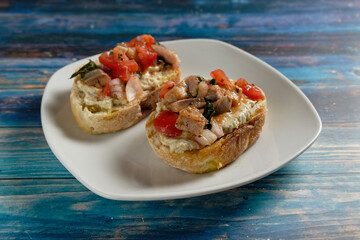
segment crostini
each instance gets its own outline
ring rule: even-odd
[[[158,157],[171,166],[192,173],[204,173],[220,169],[234,161],[259,138],[265,119],[267,110],[265,94],[259,87],[248,83],[245,79],[241,78],[236,81],[228,78],[221,69],[211,72],[211,79],[206,79],[200,76],[189,76],[177,84],[171,81],[167,82],[160,91],[161,102],[157,104],[156,110],[150,114],[146,124],[146,134],[151,146]]]
[[[71,91],[70,98],[71,107],[75,120],[82,130],[91,134],[100,134],[118,131],[132,126],[149,114],[156,106],[156,104],[159,100],[159,92],[162,86],[169,80],[176,82],[180,80],[181,71],[180,66],[180,60],[175,52],[156,42],[154,38],[150,35],[141,35],[128,42],[119,43],[114,48],[109,51],[102,53],[96,61],[90,61],[85,65],[79,68],[70,78],[75,78]]]

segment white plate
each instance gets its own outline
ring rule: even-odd
[[[68,65],[60,69],[50,78],[43,95],[41,109],[41,119],[44,132],[47,141],[54,154],[67,169],[83,184],[95,193],[106,198],[121,200],[153,200],[172,199],[196,196],[217,192],[247,184],[268,175],[277,170],[299,155],[313,143],[321,131],[321,121],[314,107],[302,92],[289,80],[276,70],[257,58],[229,44],[220,41],[200,39],[191,39],[187,40],[170,41],[162,43],[177,52],[182,62],[182,78],[191,74],[196,74],[208,77],[211,71],[219,68],[224,70],[230,78],[236,79],[242,77],[262,88],[266,94],[268,103],[268,115],[263,131],[258,141],[233,163],[220,171],[199,175],[190,174],[170,167],[157,158],[148,143],[145,133],[145,125],[146,119],[129,129],[116,133],[101,135],[90,135],[81,131],[73,118],[70,107],[69,98],[70,91],[73,81],[68,79],[77,67],[89,61],[84,59]],[[95,59],[97,55],[89,58]]]

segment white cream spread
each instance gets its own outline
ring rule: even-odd
[[[168,109],[165,104],[161,103],[163,102],[158,102],[156,106],[155,113],[156,111],[156,116],[161,112],[167,110],[168,110]]]
[[[261,104],[257,104],[257,101],[248,100],[247,103],[242,103],[240,107],[235,110],[233,108],[233,112],[222,114],[221,119],[222,119],[220,123],[222,126],[225,135],[226,134],[231,133],[235,129],[239,127],[240,125],[245,123],[250,120],[255,113],[257,109],[261,107]],[[170,152],[183,153],[183,152],[200,148],[198,144],[194,141],[185,137],[186,138],[174,138],[168,137],[160,133],[160,140],[162,144],[170,148]],[[163,103],[158,103],[156,111],[159,112],[167,109]]]
[[[166,136],[162,134],[158,134],[160,135],[160,140],[162,144],[169,147],[170,148],[170,152],[182,153],[186,151],[195,149],[199,149],[199,145],[194,141],[189,139],[182,139],[166,137]]]
[[[161,72],[154,71],[150,69],[148,69],[143,75],[141,79],[141,83],[143,90],[150,90],[150,91],[162,86],[169,78],[173,78],[174,77],[170,75],[174,73],[173,69],[160,71]]]
[[[99,111],[106,112],[110,112],[118,110],[125,107],[127,103],[128,102],[124,99],[120,99],[122,100],[112,98],[107,96],[103,97],[100,97],[100,93],[102,89],[91,86],[88,85],[83,83],[82,81],[78,80],[76,83],[77,87],[80,91],[81,96],[83,96],[83,100],[85,105],[88,107],[94,107]]]
[[[260,105],[255,103],[257,102],[256,101],[248,100],[246,104],[241,104],[239,108],[234,111],[229,113],[225,113],[224,120],[220,122],[219,122],[222,126],[224,134],[227,134],[231,132],[242,124],[243,124],[250,120],[251,117],[259,107]]]
[[[77,87],[80,91],[80,94],[83,99],[85,105],[89,108],[90,111],[94,112],[94,110],[101,112],[113,112],[119,110],[128,106],[128,101],[125,99],[118,99],[107,96],[103,97],[100,97],[100,93],[102,89],[87,85],[80,80],[77,80],[76,83]],[[168,69],[170,70],[166,70],[158,72],[152,72],[148,71],[142,76],[141,80],[141,84],[144,91],[144,95],[148,94],[155,89],[159,87],[167,81],[167,79],[172,78],[175,73],[173,69]]]

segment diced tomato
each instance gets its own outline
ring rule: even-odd
[[[153,48],[152,47],[148,47],[139,45],[137,47],[136,45],[137,59],[141,66],[145,69],[152,65],[156,60],[157,56],[157,54]]]
[[[243,89],[242,90],[243,94],[247,96],[248,97],[253,100],[257,100],[264,99],[265,97],[261,91],[260,89],[253,85],[248,83],[245,79],[241,78],[239,78],[236,83],[236,85]]]
[[[173,112],[169,111],[162,111],[154,120],[154,126],[157,131],[164,134],[169,137],[176,137],[181,135],[182,134],[182,130],[176,128],[175,124],[177,119],[179,115]]]
[[[111,96],[111,92],[110,83],[109,81],[104,87],[102,91],[101,90],[101,95],[104,96]]]
[[[111,70],[111,74],[112,79],[116,78],[120,78],[123,81],[128,81],[130,77],[130,73],[138,70],[138,65],[135,60],[129,60],[125,53],[120,49],[115,47],[112,55],[110,55],[106,52],[100,55],[99,60],[103,65]]]
[[[108,52],[106,52],[102,53],[99,57],[99,59],[100,63],[109,68],[112,69],[117,67],[117,63],[118,63],[114,58],[113,56],[108,54]]]
[[[121,65],[126,66],[130,72],[134,72],[138,70],[138,65],[135,60],[125,60],[121,62]]]
[[[210,75],[213,78],[217,80],[217,84],[221,86],[223,85],[230,84],[232,83],[230,81],[224,72],[223,70],[219,69],[216,70],[211,72]]]
[[[126,54],[121,48],[117,47],[116,46],[113,50],[112,55],[114,60],[115,59],[116,61],[120,61],[129,60],[129,59]]]
[[[145,42],[145,40],[140,36],[138,36],[136,37],[130,41],[126,43],[129,47],[134,47],[139,44],[144,44]]]
[[[157,55],[156,51],[151,47],[155,43],[155,39],[150,35],[145,34],[135,38],[126,44],[130,47],[136,47],[136,55],[135,60],[133,59],[130,60],[124,51],[120,47],[116,47],[112,50],[110,54],[107,52],[102,53],[99,57],[99,60],[102,65],[109,70],[112,79],[119,78],[123,81],[127,82],[130,78],[131,73],[135,72],[139,70],[139,64],[143,70],[150,66],[156,61]]]
[[[155,43],[155,39],[150,35],[144,34],[140,36],[142,36],[142,37],[145,41],[147,46],[149,47]]]
[[[155,39],[150,35],[143,34],[143,35],[138,36],[127,43],[128,47],[135,47],[136,49],[136,59],[143,69],[147,68],[153,64],[157,57],[157,53],[155,51],[151,46],[155,43]]]
[[[131,76],[129,69],[128,71],[128,67],[122,65],[118,65],[117,67],[112,69],[111,74],[112,79],[117,78],[121,78],[119,79],[125,82],[127,82],[130,78],[130,74]]]
[[[138,36],[133,39],[126,44],[130,47],[134,47],[138,45],[147,45],[145,46],[150,47],[155,43],[155,39],[150,35],[145,34]]]
[[[239,78],[236,83],[235,83],[238,87],[243,88],[247,85],[249,84],[245,79],[241,78]]]
[[[120,63],[128,63],[128,61],[133,61],[130,63],[134,64],[135,63],[137,65],[135,61],[129,59],[125,53],[124,51],[123,51],[119,48],[115,47],[112,52],[113,53],[109,55],[108,52],[105,52],[100,55],[99,60],[103,65],[109,68],[116,68],[119,62]]]
[[[254,100],[258,100],[266,98],[264,96],[260,90],[260,89],[253,85],[250,84],[248,85],[243,89],[243,93],[251,99]]]
[[[164,98],[165,94],[175,85],[175,82],[171,81],[167,81],[169,82],[166,82],[160,91],[159,96],[160,98]]]

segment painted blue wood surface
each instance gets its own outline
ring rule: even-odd
[[[115,201],[104,199],[91,193],[73,179],[23,180],[4,180],[0,182],[2,198],[0,205],[3,209],[0,222],[3,226],[2,230],[9,233],[2,236],[31,238],[52,237],[74,238],[81,237],[106,237],[140,239],[151,237],[155,239],[227,239],[262,238],[290,239],[299,238],[303,239],[318,238],[324,239],[341,238],[350,238],[359,233],[357,227],[359,223],[358,213],[348,206],[360,204],[359,192],[360,188],[357,183],[360,179],[358,175],[338,176],[321,176],[317,177],[302,175],[295,176],[270,176],[257,182],[240,188],[206,196],[185,199],[149,202],[137,202]],[[45,211],[43,206],[50,206]],[[12,232],[16,228],[18,232]]]
[[[266,1],[194,1],[88,1],[14,1],[6,0],[0,2],[0,239],[79,238],[160,239],[358,239],[360,235],[360,57],[360,2],[355,0],[335,1],[288,1],[284,0]],[[323,120],[323,131],[313,146],[289,164],[268,177],[242,187],[220,193],[200,197],[167,201],[141,202],[111,201],[95,195],[79,183],[59,162],[48,147],[41,128],[40,115],[40,106],[43,90],[50,76],[58,69],[74,61],[110,49],[116,42],[129,40],[136,35],[150,32],[158,41],[191,38],[212,38],[226,41],[251,53],[270,64],[288,77],[309,97]]]

